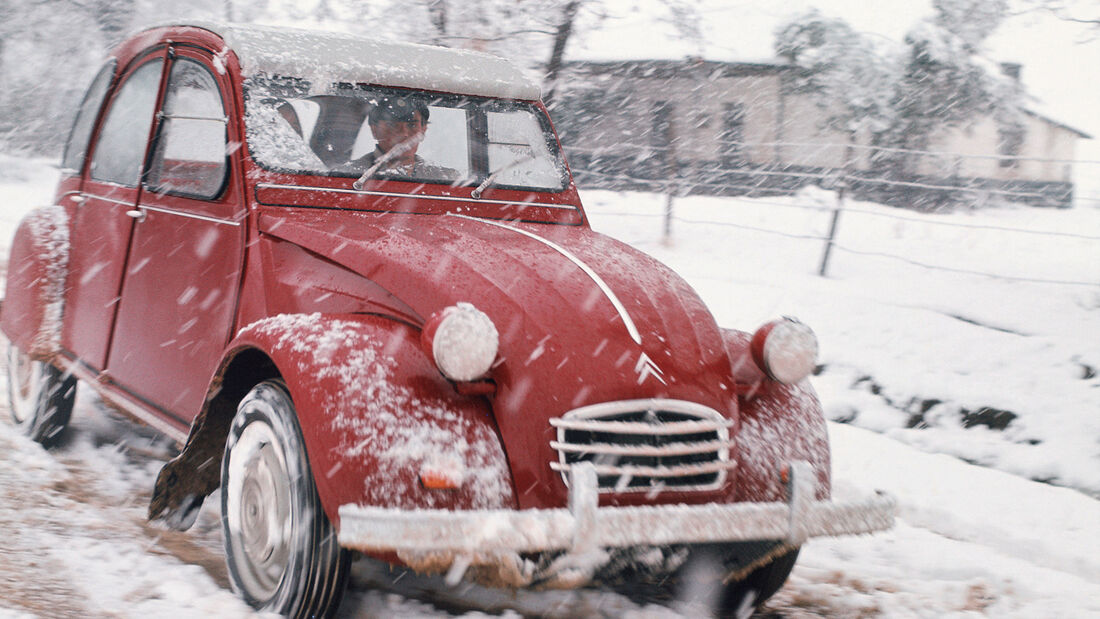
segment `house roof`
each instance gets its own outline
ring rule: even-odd
[[[1032,102],[1024,109],[1025,113],[1058,127],[1073,133],[1083,139],[1093,139],[1093,136],[1083,131],[1055,119],[1044,111],[1041,103],[1036,102]]]

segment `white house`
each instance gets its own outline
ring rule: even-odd
[[[889,203],[920,208],[934,208],[949,202],[984,200],[992,195],[1029,204],[1068,207],[1073,202],[1072,162],[1077,141],[1091,136],[1030,109],[1022,140],[1007,140],[990,117],[932,135],[928,151],[907,153],[907,174],[886,173],[876,156],[893,151],[872,148],[867,140],[823,127],[824,114],[810,95],[792,94],[783,86],[792,68],[781,61],[725,62],[688,59],[567,63],[562,93],[552,108],[570,162],[582,185],[604,187],[645,187],[687,193],[718,194],[760,194],[788,192],[844,171],[854,191]]]

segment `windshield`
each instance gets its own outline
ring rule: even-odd
[[[275,171],[349,178],[380,178],[431,183],[559,192],[566,187],[567,174],[547,118],[537,106],[521,102],[338,83],[319,90],[303,78],[254,78],[245,81],[247,140],[252,157],[263,167]]]

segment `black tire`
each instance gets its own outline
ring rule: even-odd
[[[10,413],[14,425],[25,435],[46,447],[57,444],[70,420],[75,400],[76,378],[47,363],[32,360],[15,346],[9,343],[7,366]]]
[[[654,589],[660,596],[646,600],[666,604],[661,598],[675,600],[674,605],[687,605],[693,613],[700,613],[721,619],[748,619],[773,595],[781,588],[792,570],[799,552],[797,547],[750,572],[739,580],[723,584],[723,579],[731,573],[755,562],[778,549],[776,543],[748,542],[740,543],[695,546],[687,560],[677,571],[658,584]]]
[[[746,619],[754,614],[758,608],[780,589],[790,575],[798,556],[799,548],[790,552],[755,570],[742,580],[729,583],[723,588],[719,602],[717,616],[722,619]]]
[[[281,381],[268,381],[255,386],[241,402],[229,432],[221,473],[222,520],[228,572],[235,590],[254,608],[294,618],[330,617],[335,614],[343,597],[352,554],[338,545],[335,532],[321,505],[312,476],[293,402]],[[272,540],[271,531],[281,533]]]

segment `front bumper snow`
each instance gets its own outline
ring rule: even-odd
[[[841,503],[814,500],[816,476],[808,462],[791,463],[787,502],[623,507],[598,507],[596,471],[590,466],[575,467],[570,481],[569,509],[452,511],[444,510],[407,510],[349,505],[340,506],[340,546],[366,552],[392,552],[417,571],[448,572],[448,582],[457,582],[471,565],[490,569],[493,584],[522,587],[535,583],[549,587],[565,588],[585,585],[609,557],[603,549],[716,543],[774,541],[784,548],[797,548],[809,537],[870,533],[894,526],[895,499],[881,492],[860,501]],[[521,558],[520,553],[565,552],[548,567],[539,568]]]

